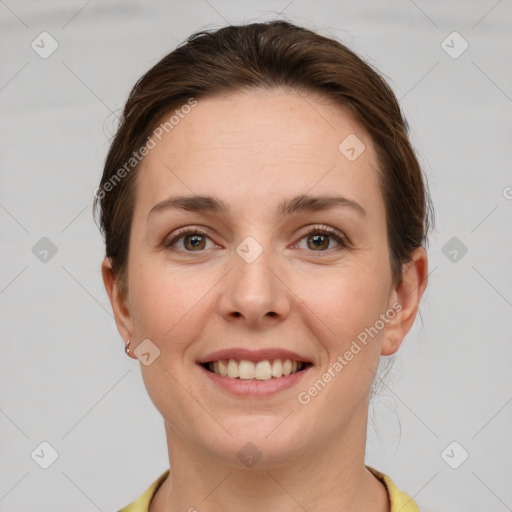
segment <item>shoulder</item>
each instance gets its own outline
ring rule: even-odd
[[[408,494],[398,488],[391,479],[390,477],[368,466],[366,466],[368,470],[372,472],[377,478],[383,482],[387,489],[391,507],[390,512],[420,512],[418,506]]]
[[[117,512],[148,512],[151,500],[156,493],[158,489],[166,479],[169,473],[169,470],[166,470],[157,480],[153,482],[149,488],[136,500],[130,504],[123,508]]]

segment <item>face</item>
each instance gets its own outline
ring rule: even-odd
[[[257,448],[243,448],[261,454],[261,464],[275,464],[309,455],[358,435],[364,440],[370,386],[381,354],[389,354],[396,350],[412,322],[423,286],[410,305],[392,281],[387,241],[385,208],[378,181],[376,153],[369,135],[347,112],[317,97],[274,89],[203,99],[147,154],[138,172],[128,263],[128,295],[122,299],[111,294],[119,330],[134,350],[144,339],[151,364],[140,364],[147,391],[164,419],[171,444],[193,447],[196,452],[239,466],[244,463],[238,452],[249,442]]]

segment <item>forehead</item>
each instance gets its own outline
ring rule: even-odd
[[[153,136],[156,145],[143,160],[137,179],[137,203],[143,201],[148,206],[162,200],[172,192],[212,195],[212,191],[230,203],[239,200],[240,206],[247,207],[252,200],[269,201],[270,197],[305,193],[314,188],[314,193],[329,193],[334,188],[349,195],[370,197],[379,193],[375,169],[377,164],[371,139],[364,128],[346,111],[332,102],[314,95],[277,89],[273,90],[260,90],[198,99],[195,107],[178,112],[171,129],[164,130],[159,140]],[[346,154],[347,144],[358,153],[365,148],[356,159],[350,159],[354,152]],[[174,111],[163,117],[162,123],[170,118]]]

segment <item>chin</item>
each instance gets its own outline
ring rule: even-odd
[[[304,453],[305,447],[304,429],[298,425],[290,423],[297,418],[292,419],[293,415],[283,419],[287,416],[253,415],[224,421],[223,426],[228,430],[232,437],[225,432],[213,439],[202,439],[203,449],[211,452],[213,456],[218,457],[227,464],[241,468],[267,469],[278,466],[288,465],[297,457]]]

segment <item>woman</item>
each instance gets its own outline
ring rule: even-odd
[[[102,275],[128,356],[139,359],[148,394],[164,420],[170,466],[142,496],[122,511],[129,512],[309,510],[395,512],[417,512],[415,502],[385,475],[364,463],[367,418],[371,387],[381,357],[395,353],[413,324],[427,281],[426,245],[430,214],[429,196],[396,99],[379,74],[340,43],[286,22],[280,21],[196,33],[147,72],[133,88],[109,152],[97,198],[106,245]]]

